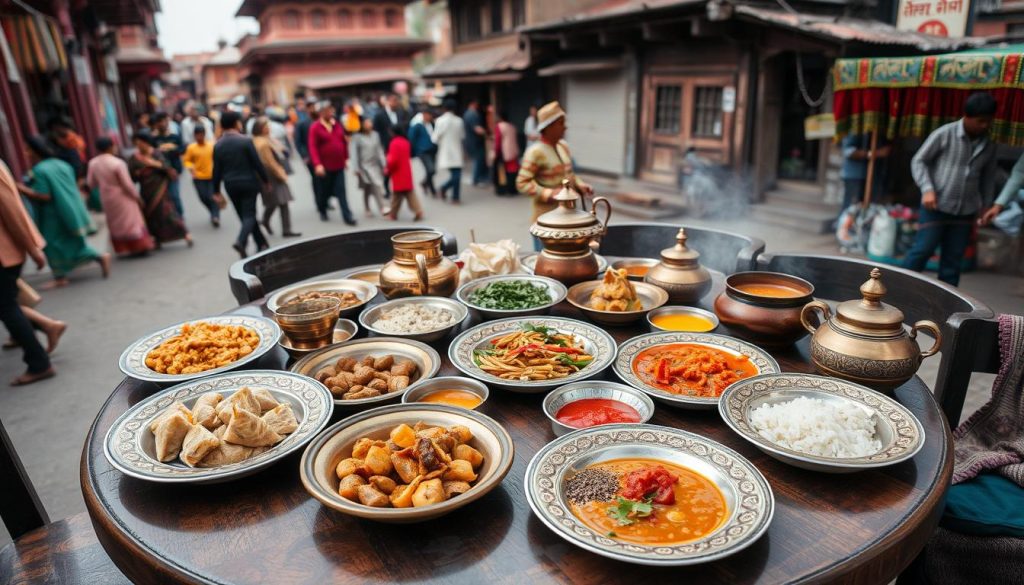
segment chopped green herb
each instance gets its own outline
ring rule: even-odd
[[[552,299],[547,287],[524,280],[503,280],[490,283],[476,290],[469,295],[469,300],[472,304],[485,309],[506,310],[528,309],[545,305],[550,303]]]
[[[617,520],[619,525],[631,525],[639,518],[648,517],[653,511],[653,507],[649,501],[640,502],[624,498],[620,496],[617,499],[617,504],[608,508],[608,515]]]
[[[617,537],[617,533],[613,531],[608,531],[606,534],[607,537]]]

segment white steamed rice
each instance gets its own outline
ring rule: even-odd
[[[881,443],[875,436],[875,425],[870,415],[860,408],[850,404],[839,404],[802,396],[790,401],[776,404],[763,404],[750,412],[750,421],[755,430],[764,438],[782,447],[812,455],[835,458],[847,458],[868,456],[881,450]]]
[[[373,328],[387,333],[400,334],[420,333],[436,330],[454,323],[455,318],[451,311],[417,304],[401,304],[393,309],[382,311],[380,317],[370,324]]]

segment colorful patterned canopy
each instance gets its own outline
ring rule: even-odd
[[[837,135],[878,131],[888,138],[925,136],[941,125],[959,119],[962,115],[964,102],[970,94],[979,91],[988,91],[999,103],[990,136],[995,141],[1015,146],[1024,146],[1024,82],[1021,71],[1024,58],[1024,44],[995,49],[980,49],[941,55],[911,57],[846,59],[837,60],[834,69],[834,111]]]

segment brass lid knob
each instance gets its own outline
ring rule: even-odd
[[[667,264],[679,267],[692,267],[697,266],[700,257],[700,253],[689,248],[686,243],[688,238],[684,228],[680,228],[676,236],[676,245],[661,251],[662,260]]]
[[[888,291],[881,279],[882,271],[876,266],[870,271],[869,279],[862,284],[859,290],[862,296],[861,300],[851,300],[841,303],[837,308],[837,316],[840,322],[847,325],[852,329],[880,336],[889,336],[900,335],[904,333],[903,328],[904,314],[897,308],[881,301]]]

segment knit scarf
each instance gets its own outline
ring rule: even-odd
[[[955,456],[953,484],[964,482],[984,472],[992,470],[1024,487],[1024,316],[999,315],[1000,368],[993,387],[991,400],[974,413],[954,432]]]

